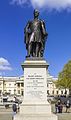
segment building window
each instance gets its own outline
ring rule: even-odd
[[[61,91],[61,94],[63,94],[63,91]]]
[[[65,96],[67,94],[67,90],[65,90]]]
[[[16,94],[16,89],[14,89],[14,94]]]
[[[4,94],[5,93],[8,91],[4,90]]]
[[[53,96],[54,94],[54,89],[52,92]]]
[[[20,83],[17,83],[17,86],[20,87]]]
[[[23,97],[23,91],[22,89],[21,94]]]
[[[18,94],[20,94],[20,90],[18,90]]]
[[[8,85],[11,86],[11,84]]]
[[[6,86],[6,84],[3,85]]]
[[[1,82],[0,85],[1,87]]]
[[[49,86],[47,83],[47,88]]]
[[[57,96],[58,95],[58,91],[56,91]]]
[[[21,87],[24,87],[24,83],[21,83]]]
[[[1,89],[0,92],[0,96],[2,92],[2,91]]]
[[[11,94],[11,90],[9,90],[10,95]]]
[[[49,95],[49,90],[47,90],[47,94]]]
[[[16,83],[13,85],[16,86]]]

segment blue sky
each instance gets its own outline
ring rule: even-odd
[[[23,73],[23,71],[21,67],[21,63],[25,60],[26,52],[24,41],[24,28],[28,20],[29,20],[33,19],[33,12],[34,8],[38,8],[40,11],[40,18],[44,20],[46,24],[46,28],[48,33],[48,38],[47,40],[45,49],[44,58],[48,61],[49,65],[49,71],[51,75],[57,77],[59,72],[61,71],[65,63],[66,64],[71,58],[71,0],[67,1],[68,0],[62,0],[62,4],[61,2],[57,2],[57,0],[53,0],[54,2],[53,4],[52,0],[48,1],[50,0],[1,0],[0,3],[0,75],[7,76],[21,76]]]

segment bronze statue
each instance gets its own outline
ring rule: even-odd
[[[38,19],[39,13],[39,11],[38,10],[34,10],[34,20],[28,21],[28,22],[24,30],[25,36],[25,41],[24,41],[26,45],[27,52],[27,56],[25,57],[43,57],[43,55],[45,47],[45,42],[48,34],[46,32],[45,24],[43,20]]]

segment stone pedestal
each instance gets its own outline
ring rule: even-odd
[[[57,116],[53,114],[52,114],[51,110],[51,106],[47,101],[47,72],[49,64],[43,59],[41,58],[42,59],[34,58],[28,58],[30,59],[26,59],[24,63],[23,62],[22,67],[24,71],[24,93],[23,102],[21,106],[20,107],[20,113],[18,114],[14,117],[14,120],[57,120]]]

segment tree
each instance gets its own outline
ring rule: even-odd
[[[60,88],[64,88],[65,89],[65,93],[66,93],[66,89],[69,89],[69,94],[71,94],[71,60],[69,61],[68,62],[68,63],[64,65],[64,66],[63,70],[59,73],[57,83],[56,81],[56,86]]]

